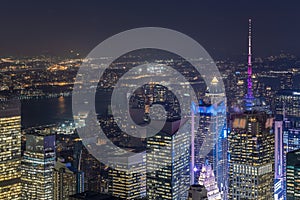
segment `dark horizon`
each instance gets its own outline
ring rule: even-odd
[[[79,53],[80,57],[84,57],[98,44],[107,38],[122,31],[134,28],[150,26],[162,27],[176,30],[188,35],[198,41],[214,58],[247,54],[247,34],[248,18],[253,19],[253,43],[254,57],[276,55],[282,52],[290,53],[300,57],[300,48],[296,41],[300,32],[300,14],[297,9],[300,5],[300,2],[261,2],[257,0],[248,0],[241,2],[232,1],[194,2],[179,2],[166,1],[162,2],[154,1],[141,3],[137,1],[123,2],[103,2],[91,1],[87,2],[81,1],[66,1],[62,2],[56,1],[47,2],[25,1],[1,1],[0,23],[2,27],[0,35],[0,56],[36,56],[44,54],[66,56],[72,50]]]

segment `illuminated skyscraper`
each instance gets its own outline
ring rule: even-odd
[[[279,179],[275,179],[274,186],[274,199],[279,200],[284,200],[285,198],[284,190],[283,179],[281,178]]]
[[[219,190],[218,184],[217,184],[214,173],[212,169],[211,165],[207,164],[202,165],[202,166],[198,182],[200,183],[198,184],[206,187],[208,200],[221,200],[221,193]]]
[[[287,155],[287,166],[286,185],[286,194],[287,200],[300,200],[300,150],[296,150],[296,151],[289,152]]]
[[[285,197],[286,189],[286,181],[287,165],[286,160],[287,162],[287,153],[296,150],[300,149],[300,127],[298,127],[297,122],[300,118],[289,118],[283,117],[283,120],[281,120],[275,121],[275,178],[278,179],[275,183],[276,187],[275,193],[280,191],[281,187],[282,189],[283,187],[282,192]],[[281,185],[279,189],[279,182]]]
[[[230,163],[229,172],[229,199],[264,199],[266,200],[273,199],[274,171],[274,135],[271,130],[272,126],[272,118],[264,112],[254,111],[247,111],[244,113],[236,114],[232,114],[230,118],[231,133],[230,133],[228,138],[229,142]]]
[[[227,141],[226,119],[225,94],[222,92],[218,91],[218,85],[219,81],[214,77],[212,80],[211,85],[204,99],[205,100],[200,100],[199,105],[192,104],[192,124],[191,128],[192,134],[192,164],[191,168],[193,183],[197,183],[200,175],[202,166],[208,161],[212,166],[218,188],[220,189],[225,196],[227,196],[228,174],[228,157],[227,152],[228,148]],[[195,128],[196,120],[199,122],[199,126]],[[218,102],[213,104],[210,102]]]
[[[76,191],[77,193],[81,193],[84,192],[84,179],[85,175],[83,171],[81,169],[82,151],[82,145],[81,141],[77,141],[74,146],[74,152],[73,156],[74,158],[72,166],[74,167],[77,175],[77,179],[76,183],[77,183]]]
[[[59,161],[57,161],[54,169],[54,200],[69,200],[69,196],[74,194],[79,193],[78,185],[80,185],[80,181],[78,184],[78,180],[83,180],[78,178],[81,174],[76,172],[76,170],[72,169],[71,164],[69,163],[63,163]]]
[[[235,89],[235,102],[233,102],[233,105],[234,109],[242,109],[242,106],[244,98],[246,93],[245,92],[245,79],[244,74],[240,73],[241,72],[236,72],[235,75],[236,83],[234,87]]]
[[[118,161],[110,165],[110,166],[114,167],[109,169],[108,177],[109,179],[109,191],[114,197],[118,197],[129,200],[132,200],[144,197],[146,196],[146,170],[145,155],[141,156],[143,157],[137,159],[129,157],[130,158],[123,158],[127,160],[123,162],[119,158]]]
[[[276,116],[275,129],[276,140],[275,141],[275,156],[275,173],[276,179],[282,180],[281,185],[284,197],[286,193],[286,179],[287,167],[286,163],[287,157],[287,153],[296,150],[300,149],[300,114],[299,109],[300,91],[296,90],[282,90],[277,92],[275,102],[275,108],[274,108]],[[276,181],[277,186],[280,184]]]
[[[280,200],[284,199],[284,173],[284,165],[285,161],[284,160],[284,151],[283,146],[284,148],[283,141],[283,123],[282,121],[278,121],[276,120],[274,124],[275,142],[275,174],[274,193],[274,198]]]
[[[282,127],[283,129],[283,125],[282,121],[275,121],[275,125],[274,129],[275,135],[275,178],[278,178],[283,177],[283,161],[284,163],[283,156],[284,155],[283,148],[283,132]]]
[[[148,199],[158,200],[161,199],[170,200],[187,199],[189,187],[190,187],[190,133],[189,135],[190,128],[187,123],[182,126],[178,132],[177,132],[183,119],[175,121],[167,121],[163,129],[157,134],[147,139],[147,154],[146,158],[147,170],[147,195]]]
[[[293,85],[293,73],[291,72],[287,72],[280,74],[279,78],[280,80],[280,88],[283,89],[292,89]]]
[[[21,175],[20,171],[21,157],[21,124],[20,105],[14,102],[10,102],[8,103],[1,103],[0,106],[0,199],[11,200],[17,200],[21,199],[21,183],[20,179]]]
[[[249,20],[249,43],[248,66],[248,77],[247,94],[245,98],[245,111],[242,113],[233,113],[230,117],[230,133],[228,137],[230,158],[229,165],[229,199],[260,199],[269,200],[274,198],[274,143],[275,137],[272,131],[273,119],[266,105],[261,101],[253,97],[252,85],[251,42],[251,20]]]
[[[289,119],[294,118],[300,118],[300,90],[282,90],[278,92],[277,92],[275,100],[275,109],[276,115],[280,115],[284,116]],[[299,119],[295,121],[295,122],[297,126],[300,126],[300,121]]]
[[[22,184],[22,200],[35,200],[37,199],[42,200],[54,200],[54,191],[53,193],[54,185],[54,179],[55,153],[55,135],[52,135],[48,129],[43,130],[34,130],[30,133],[26,133],[26,148],[22,162],[22,178],[21,176]]]

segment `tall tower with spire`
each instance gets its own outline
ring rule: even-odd
[[[252,88],[252,67],[251,58],[252,54],[251,49],[251,19],[249,19],[249,33],[248,40],[249,44],[248,63],[248,82],[247,93],[245,97],[245,111],[241,113],[231,113],[229,121],[230,132],[228,136],[229,149],[228,151],[230,155],[229,166],[229,174],[228,199],[268,200],[273,199],[274,187],[274,134],[272,130],[273,118],[269,111],[267,106],[258,98],[254,98]]]

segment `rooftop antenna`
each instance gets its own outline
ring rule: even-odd
[[[252,110],[253,103],[254,97],[253,98],[252,81],[252,22],[250,18],[249,20],[249,24],[248,41],[248,69],[247,73],[248,75],[247,82],[247,86],[246,103],[246,110]]]

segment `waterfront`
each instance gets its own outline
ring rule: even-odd
[[[64,97],[59,97],[49,98],[31,99],[21,100],[22,122],[22,127],[25,128],[43,125],[53,124],[60,123],[66,121],[73,120],[72,111],[72,96]],[[106,92],[102,92],[97,95],[98,102],[97,100],[97,111],[104,112],[108,109],[105,102],[109,101],[109,96]]]

